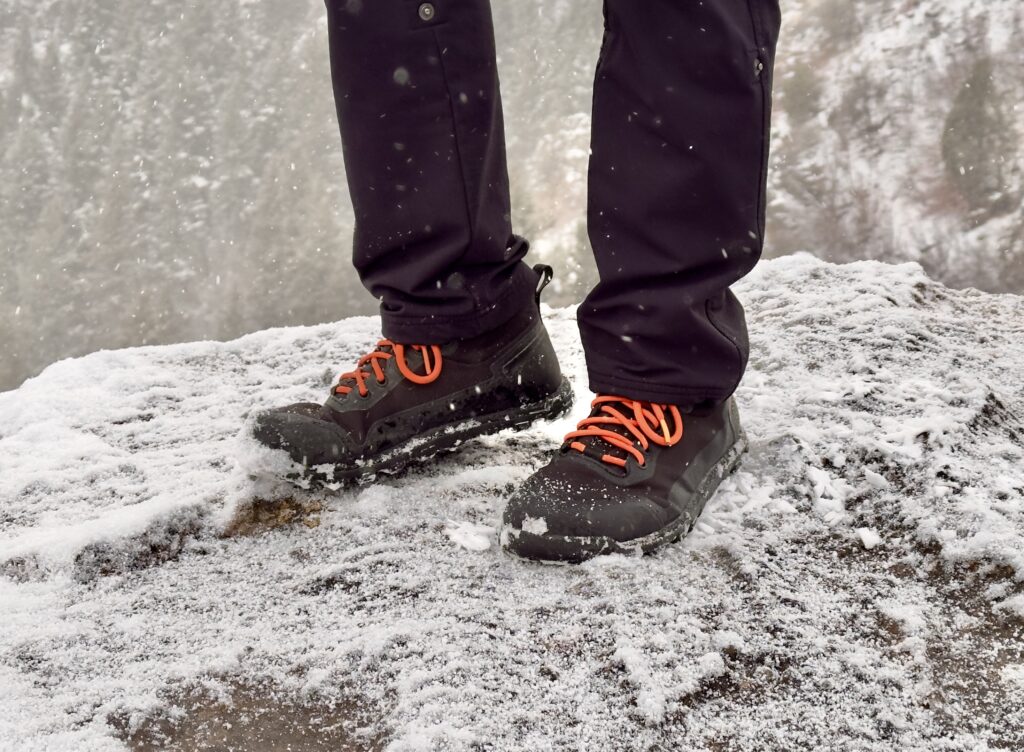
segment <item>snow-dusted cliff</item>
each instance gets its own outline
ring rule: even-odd
[[[330,380],[376,341],[376,320],[266,331],[235,341],[104,352],[57,363],[0,402],[0,748],[77,750],[203,746],[290,738],[298,748],[394,749],[963,750],[1024,746],[1024,298],[952,291],[926,278],[917,265],[830,264],[798,256],[764,263],[737,290],[748,306],[754,356],[737,398],[753,448],[687,540],[649,558],[608,557],[579,567],[548,567],[516,561],[499,552],[494,535],[505,497],[556,446],[569,420],[473,442],[457,455],[376,484],[313,496],[250,481],[242,468],[253,456],[238,434],[246,413],[273,404],[323,396]],[[588,398],[572,310],[558,309],[547,316],[557,349],[582,401]]]

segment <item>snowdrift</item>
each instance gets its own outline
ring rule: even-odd
[[[247,470],[262,459],[239,435],[247,414],[276,403],[322,399],[334,377],[377,341],[376,319],[265,331],[238,340],[103,352],[55,364],[0,402],[0,749],[202,748],[201,734],[238,727],[259,739],[260,704],[291,710],[274,718],[298,749],[569,749],[1000,749],[1024,744],[1024,298],[952,291],[928,279],[918,266],[867,262],[835,266],[800,255],[763,263],[736,290],[747,305],[753,355],[737,397],[752,449],[687,540],[649,558],[608,557],[576,568],[521,563],[501,553],[494,538],[505,498],[557,445],[570,420],[473,442],[457,455],[369,485],[316,495],[249,479]],[[573,310],[548,311],[552,337],[581,402],[589,399]],[[309,728],[333,720],[310,739]]]

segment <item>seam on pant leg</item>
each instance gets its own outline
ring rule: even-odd
[[[731,343],[735,349],[738,356],[739,374],[731,388],[727,389],[729,395],[735,392],[742,380],[746,367],[746,360],[742,349],[737,342],[730,337],[719,325],[713,316],[709,306],[712,301],[708,300],[705,303],[705,315],[709,322],[721,336]]]
[[[602,38],[595,68],[595,74],[599,74],[604,62],[607,50],[607,45],[609,33],[609,25],[608,0],[602,0],[602,19],[603,23],[602,34]]]
[[[761,220],[762,208],[766,206],[767,142],[768,136],[767,131],[769,127],[767,109],[767,103],[768,93],[766,89],[765,78],[766,74],[763,69],[758,75],[758,82],[761,94],[761,163],[759,173],[758,198],[756,206],[755,226],[757,230],[759,243],[763,250],[764,242],[764,227]],[[753,4],[759,0],[747,0],[747,6],[750,19],[753,38],[757,54],[757,59],[761,60],[765,50],[763,35],[758,15]],[[764,61],[769,65],[773,65],[774,60]]]
[[[468,181],[465,162],[463,158],[460,143],[459,130],[452,92],[444,57],[444,51],[436,30],[432,29],[431,32],[433,36],[436,48],[444,86],[448,101],[456,154],[462,179],[462,190],[467,219],[467,227],[469,234],[468,242],[459,261],[462,267],[466,255],[473,248],[474,234],[474,216],[472,211],[468,189]],[[481,309],[481,302],[476,291],[473,286],[467,284],[466,289],[472,298],[474,305],[477,309]]]
[[[759,19],[755,11],[752,3],[759,1],[757,0],[747,0],[748,13],[750,17],[753,36],[755,44],[759,50],[762,46],[763,38]]]
[[[758,197],[755,207],[755,226],[758,236],[758,245],[763,253],[765,228],[762,219],[766,211],[766,183],[768,164],[768,128],[770,127],[768,115],[768,94],[765,78],[766,73],[763,69],[758,75],[758,88],[760,92],[760,136],[761,142],[758,178]],[[719,333],[733,344],[738,357],[739,375],[729,392],[731,395],[738,387],[746,370],[747,360],[742,349],[719,325],[710,309],[711,300],[706,300],[704,313],[708,321]],[[761,60],[764,51],[762,30],[753,4],[759,0],[747,0],[747,6],[757,58]],[[770,59],[767,64],[772,65],[774,61]]]

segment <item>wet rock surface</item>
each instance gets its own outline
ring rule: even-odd
[[[121,716],[110,718],[110,724],[133,752],[246,752],[254,749],[263,752],[375,752],[384,748],[384,741],[373,733],[367,722],[367,710],[354,701],[323,703],[284,696],[270,687],[228,681],[194,687],[188,691],[168,694],[161,709],[152,715],[140,718]]]

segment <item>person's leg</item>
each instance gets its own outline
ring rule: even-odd
[[[399,469],[452,450],[475,437],[530,425],[535,419],[559,417],[572,407],[572,388],[563,377],[539,310],[540,293],[552,276],[549,267],[531,269],[522,262],[528,243],[511,232],[508,184],[491,15],[488,0],[327,0],[332,74],[348,180],[356,217],[353,261],[364,283],[381,301],[383,340],[338,380],[323,405],[305,402],[263,411],[253,420],[252,437],[273,453],[266,463],[273,473],[303,484],[335,484]]]
[[[538,278],[522,261],[528,243],[512,233],[502,114],[489,0],[326,0],[332,76],[347,176],[356,219],[353,261],[364,285],[380,300],[384,336],[399,342],[436,343],[470,337],[501,325],[530,302]]]
[[[580,561],[602,553],[652,551],[687,534],[725,476],[735,468],[747,445],[735,401],[731,397],[747,364],[748,346],[742,307],[727,287],[752,269],[762,251],[773,57],[780,21],[778,0],[605,0],[606,31],[596,73],[589,189],[588,226],[601,278],[578,312],[592,390],[598,393],[589,416],[570,432],[555,457],[517,488],[504,511],[501,541],[505,549],[527,558]]]
[[[578,310],[592,391],[688,407],[704,403],[721,403],[737,388],[749,355],[743,308],[727,287],[750,271],[762,253],[773,61],[780,23],[779,0],[605,0],[605,35],[595,78],[589,189],[588,226],[601,280]]]

